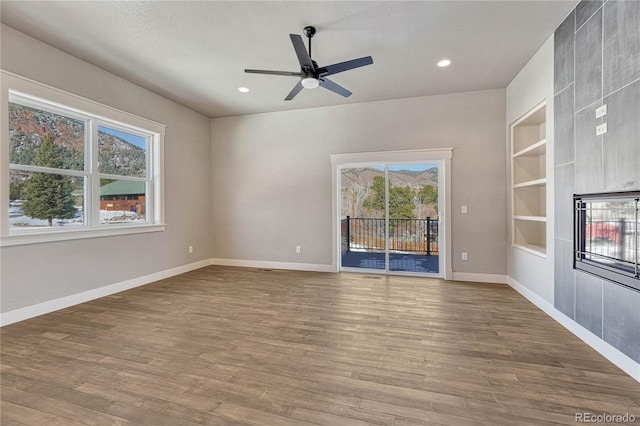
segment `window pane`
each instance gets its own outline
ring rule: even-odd
[[[147,139],[130,133],[124,132],[106,127],[98,126],[98,139],[99,151],[98,160],[100,173],[136,177],[146,177],[146,167]]]
[[[438,240],[439,223],[438,218],[438,166],[434,164],[417,164],[413,165],[388,166],[388,197],[389,231],[387,244],[390,253],[388,266],[390,271],[439,273]]]
[[[9,132],[10,136],[9,149],[9,155],[10,163],[17,164],[49,167],[61,169],[84,170],[85,125],[83,121],[10,102],[9,107]]]
[[[636,260],[639,256],[636,240],[635,200],[617,202],[601,202],[597,201],[585,203],[585,218],[583,239],[585,245],[583,258],[634,273]]]
[[[10,228],[28,228],[72,226],[84,225],[84,177],[79,177],[45,173],[34,173],[15,170],[10,170],[10,191],[9,216]]]
[[[141,181],[118,180],[108,179],[101,179],[100,184],[100,223],[105,224],[140,223],[146,222],[146,183]]]
[[[384,166],[376,167],[352,168],[342,168],[340,177],[341,181],[341,236],[342,246],[341,263],[342,267],[349,267],[371,269],[385,269],[385,213]]]

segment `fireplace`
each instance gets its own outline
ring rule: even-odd
[[[640,192],[619,192],[615,193],[589,194],[585,195],[574,195],[574,268],[603,278],[636,290],[640,292],[640,235],[639,218]]]

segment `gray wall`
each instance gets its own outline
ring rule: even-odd
[[[640,1],[582,1],[555,32],[555,211],[556,219],[555,246],[555,307],[568,316],[636,361],[640,362],[640,293],[572,269],[572,194],[640,189],[640,45]],[[608,104],[608,115],[595,119],[595,109],[603,104]],[[595,127],[603,122],[608,122],[608,132],[600,136],[595,136]]]
[[[211,121],[212,144],[213,246],[213,258],[330,265],[332,260],[332,206],[330,153],[345,153],[453,147],[452,174],[452,219],[453,271],[505,275],[507,231],[505,181],[505,89],[500,89],[322,108],[217,119]],[[460,251],[469,252],[469,261],[460,261]],[[462,203],[468,205],[468,215],[459,214]],[[295,245],[303,246],[300,254],[295,253]],[[301,96],[313,96],[312,92]]]
[[[209,119],[175,103],[5,26],[1,26],[1,63],[3,69],[52,86],[166,125],[165,149],[166,231],[153,233],[6,247],[0,248],[1,266],[1,313],[131,279],[210,258],[210,225],[211,195],[209,190],[210,172],[210,148]],[[194,254],[188,255],[187,245],[194,245]]]

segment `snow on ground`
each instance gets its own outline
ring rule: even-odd
[[[107,223],[111,224],[116,223],[142,223],[146,222],[145,216],[135,212],[125,211],[114,211],[100,210],[100,223]]]
[[[126,211],[114,211],[100,210],[100,223],[105,224],[140,223],[146,222],[145,216],[134,212]],[[22,228],[49,227],[47,220],[32,218],[23,214],[21,209],[12,208],[10,211],[9,223],[10,221],[10,228]],[[84,226],[84,216],[80,210],[73,219],[53,219],[53,227],[68,226]]]

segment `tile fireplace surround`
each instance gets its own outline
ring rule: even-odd
[[[574,269],[573,195],[633,191],[640,190],[640,80],[640,2],[609,0],[605,1],[582,1],[555,32],[554,44],[555,142],[554,152],[555,244],[555,273],[554,306],[561,312],[634,360],[640,363],[640,291],[618,284],[607,279]],[[596,136],[596,127],[608,123],[606,132]],[[596,110],[606,104],[607,113],[596,118]]]

